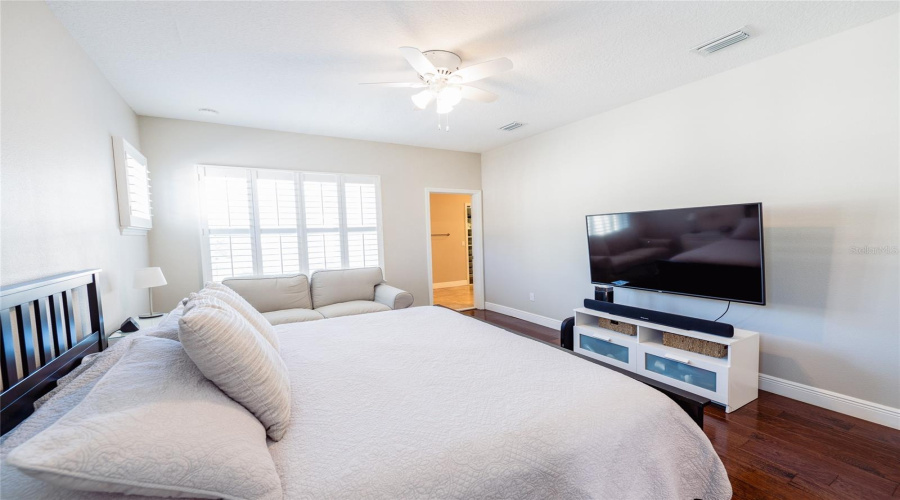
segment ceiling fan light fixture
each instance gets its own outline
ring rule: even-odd
[[[458,55],[448,51],[438,50],[421,51],[413,47],[400,47],[401,54],[416,72],[418,80],[410,82],[400,82],[368,83],[361,85],[378,85],[388,87],[425,89],[411,96],[414,106],[420,110],[426,109],[432,101],[436,101],[436,111],[439,116],[438,125],[439,130],[449,131],[449,114],[463,99],[485,103],[495,102],[499,96],[491,92],[467,85],[468,83],[484,79],[512,69],[512,63],[509,59],[501,58],[476,64],[460,69],[461,60]]]
[[[453,109],[453,105],[441,100],[438,100],[436,110],[438,114],[445,114],[450,113]]]
[[[451,106],[454,106],[460,102],[462,98],[462,92],[460,87],[456,86],[447,86],[440,90],[437,97],[439,102],[445,103]]]
[[[410,97],[416,107],[421,110],[425,110],[434,98],[434,96],[430,90],[424,90]]]

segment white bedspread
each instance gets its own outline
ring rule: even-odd
[[[620,374],[548,346],[441,308],[424,307],[278,326],[282,354],[291,372],[293,392],[292,424],[282,441],[270,445],[287,498],[477,498],[728,499],[732,493],[724,468],[705,435],[676,404],[657,391]]]
[[[269,444],[287,498],[340,499],[473,498],[730,499],[732,491],[723,466],[702,431],[669,398],[629,378],[566,353],[444,309],[418,308],[278,326],[283,356],[293,377],[292,423],[282,441]],[[11,450],[65,414],[117,360],[128,338],[101,355],[26,421],[1,439],[0,460]],[[0,463],[0,485],[4,499],[95,499],[115,496],[66,491],[22,474]]]

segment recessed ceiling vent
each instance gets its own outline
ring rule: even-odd
[[[745,27],[741,29],[717,38],[693,48],[692,51],[702,54],[710,54],[744,40],[750,37],[750,34],[745,31]]]
[[[499,128],[498,130],[501,130],[509,132],[519,128],[525,125],[525,124],[518,122],[512,122]]]

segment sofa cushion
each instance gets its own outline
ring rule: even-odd
[[[222,281],[222,284],[227,286],[236,292],[261,313],[291,309],[312,309],[309,291],[309,282],[306,275],[301,274],[293,276],[259,277],[247,278],[230,278]]]
[[[354,300],[345,302],[327,305],[315,310],[322,314],[325,318],[329,318],[385,311],[391,310],[391,308],[383,304],[377,302],[366,300]]]
[[[337,303],[360,300],[365,301],[373,301],[375,296],[375,286],[383,282],[383,276],[380,268],[375,267],[371,268],[364,268],[340,270],[326,270],[314,272],[311,278],[311,288],[312,304],[315,309]]]
[[[299,308],[289,309],[264,313],[262,314],[272,325],[319,320],[326,318],[322,314],[314,310]]]

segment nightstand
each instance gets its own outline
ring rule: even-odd
[[[135,318],[139,325],[139,331],[143,329],[150,328],[158,325],[166,318],[167,314],[163,314],[162,316],[151,318]],[[110,347],[127,336],[136,332],[130,332],[126,333],[118,330],[108,336],[108,343]]]

